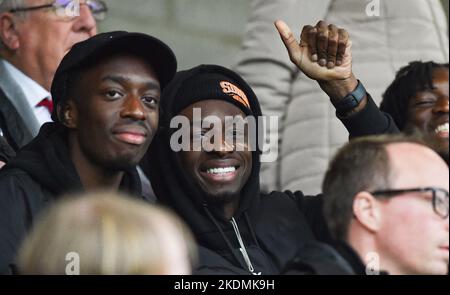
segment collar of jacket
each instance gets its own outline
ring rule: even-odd
[[[31,133],[31,137],[24,143],[28,143],[31,139],[33,137],[37,135],[40,127],[40,125],[25,95],[20,86],[16,82],[8,71],[3,63],[3,61],[0,57],[0,87],[5,95],[6,99],[13,105],[18,114],[21,118],[24,124],[27,129],[27,133]]]
[[[334,245],[339,254],[348,262],[353,269],[356,274],[359,275],[368,275],[366,266],[363,262],[361,258],[355,250],[347,243],[342,241],[339,241]],[[388,272],[381,270],[378,275],[388,275]]]

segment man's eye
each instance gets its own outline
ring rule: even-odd
[[[230,130],[226,132],[226,135],[234,137],[243,136],[245,136],[245,132],[244,130],[240,130],[236,129],[234,130]]]
[[[156,98],[149,96],[144,96],[143,98],[142,96],[142,101],[146,104],[148,105],[155,106],[159,104],[159,102]]]
[[[112,90],[107,92],[106,91],[106,96],[111,99],[117,99],[123,96],[122,95],[121,93],[117,91]]]
[[[199,138],[203,137],[206,133],[205,131],[194,131],[193,130],[192,135],[194,138]]]
[[[207,132],[207,130],[200,130],[196,131],[193,131],[192,134],[192,138],[196,140],[206,140],[212,136],[212,134]]]
[[[434,105],[436,101],[433,99],[425,99],[427,100],[422,100],[415,103],[415,106],[422,107],[430,106]]]
[[[418,107],[426,107],[434,105],[435,102],[433,101],[418,101],[420,102],[416,102],[415,106]]]
[[[245,135],[245,131],[243,130],[234,130],[233,133],[235,136],[243,136]]]

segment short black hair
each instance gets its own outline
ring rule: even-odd
[[[417,92],[434,88],[432,78],[434,70],[440,68],[449,68],[449,63],[441,64],[431,61],[427,62],[417,61],[413,61],[398,71],[394,80],[387,89],[384,94],[380,107],[381,110],[391,115],[399,129],[403,131],[407,125],[409,120],[408,115],[410,100]]]

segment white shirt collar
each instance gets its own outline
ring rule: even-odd
[[[4,63],[6,69],[12,77],[16,82],[23,92],[31,108],[34,109],[40,101],[46,98],[50,98],[50,93],[40,85],[22,72],[10,63],[4,59],[0,59],[0,62]]]

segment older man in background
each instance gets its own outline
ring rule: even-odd
[[[0,0],[0,131],[15,151],[29,142],[38,132],[41,125],[51,120],[51,114],[53,103],[49,90],[57,67],[63,57],[75,43],[86,40],[97,33],[96,21],[104,19],[107,9],[105,2],[94,0],[83,0],[79,1],[69,0]]]

